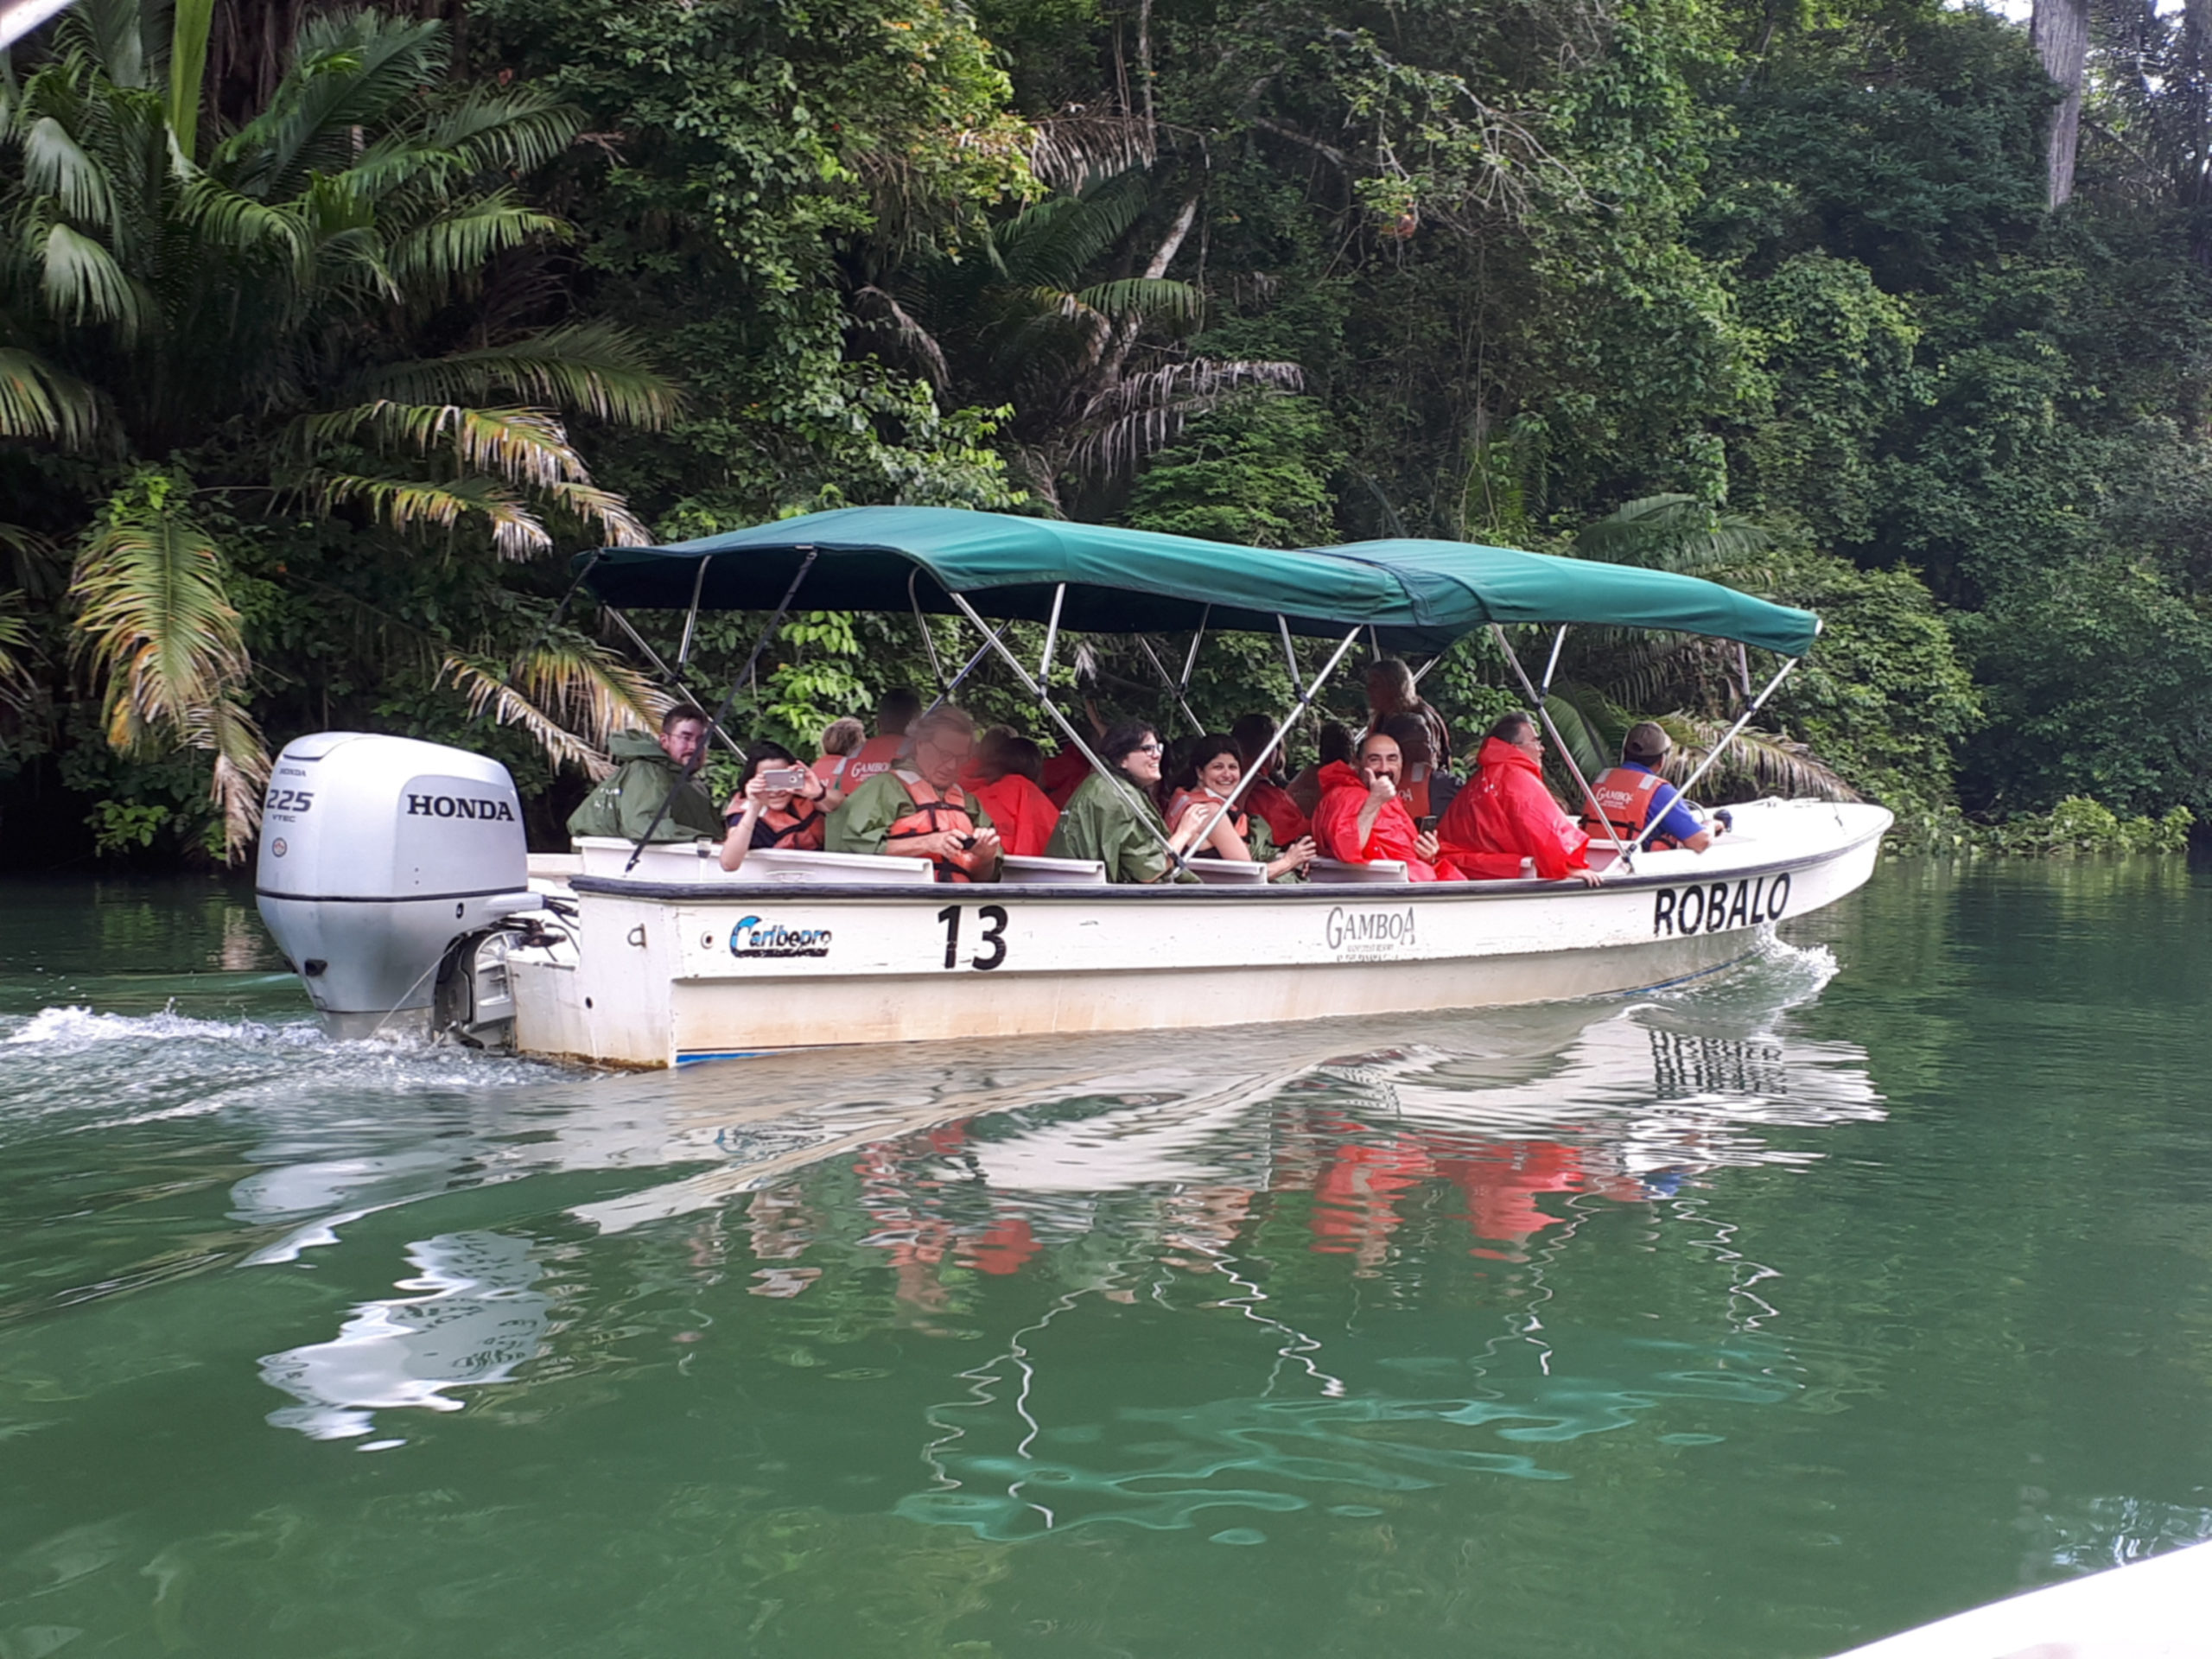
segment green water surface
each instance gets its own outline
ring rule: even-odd
[[[1748,966],[1687,990],[1627,1001],[1294,1028],[816,1055],[599,1078],[480,1054],[323,1040],[240,898],[207,885],[0,886],[0,1655],[507,1656],[1817,1656],[2031,1586],[2212,1536],[2212,1103],[2203,1054],[2212,882],[2177,865],[1897,866]]]

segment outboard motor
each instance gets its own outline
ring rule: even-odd
[[[504,766],[466,751],[408,739],[351,733],[324,733],[296,740],[276,758],[266,799],[257,869],[257,891],[262,918],[334,1035],[354,1038],[384,1027],[423,1030],[448,956],[466,941],[464,971],[474,973],[479,935],[515,912],[539,909],[543,899],[529,891],[527,845],[515,787]]]

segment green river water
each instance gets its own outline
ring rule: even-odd
[[[195,884],[0,885],[0,1659],[203,1652],[245,1656],[1820,1656],[1987,1599],[2212,1535],[2212,1104],[2202,1057],[2212,881],[2178,865],[1897,866],[1751,963],[1693,988],[1637,1000],[1352,1025],[791,1057],[607,1077],[457,1052],[324,1041],[238,893]]]

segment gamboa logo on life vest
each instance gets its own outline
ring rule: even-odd
[[[1785,912],[1791,892],[1791,876],[1784,872],[1777,875],[1685,887],[1660,889],[1654,896],[1654,936],[1681,937],[1779,921]]]
[[[734,924],[728,944],[732,956],[741,958],[825,957],[830,952],[833,931],[827,928],[792,928],[749,914]]]

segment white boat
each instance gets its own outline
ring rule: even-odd
[[[1746,954],[1779,924],[1836,901],[1869,878],[1891,815],[1873,804],[1764,800],[1733,807],[1734,828],[1703,854],[1618,844],[1592,849],[1602,886],[1521,880],[1411,883],[1402,864],[1318,865],[1303,884],[1246,880],[1257,868],[1191,861],[1197,884],[1109,886],[1098,865],[1010,857],[996,884],[938,885],[913,859],[754,851],[735,874],[722,873],[713,844],[583,841],[568,855],[527,857],[512,780],[495,762],[408,740],[325,733],[288,746],[272,779],[257,881],[264,917],[320,1008],[341,1028],[422,1024],[534,1054],[644,1068],[824,1045],[1211,1027],[1524,1003],[1631,991],[1707,974]],[[1776,652],[1785,661],[1737,725],[1747,722],[1817,633],[1818,620],[1692,577],[1452,543],[1410,541],[1287,553],[943,509],[845,509],[671,548],[604,550],[582,572],[607,605],[774,610],[771,631],[812,574],[810,607],[955,611],[972,621],[983,644],[945,693],[995,652],[1078,748],[1084,741],[1042,690],[1060,628],[1190,630],[1189,663],[1208,630],[1263,628],[1269,632],[1319,634],[1338,643],[1299,701],[1301,710],[1363,632],[1381,647],[1438,650],[1474,627],[1591,623],[1701,632]],[[1033,672],[1003,642],[1008,619],[1046,622],[1045,655]],[[1521,677],[1540,715],[1543,689]]]

